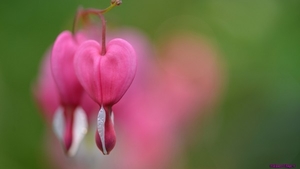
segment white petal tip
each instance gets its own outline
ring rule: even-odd
[[[88,123],[86,114],[84,110],[80,107],[77,107],[74,113],[74,117],[73,132],[73,141],[71,146],[68,152],[69,157],[70,156],[74,156],[76,153],[79,147],[81,142],[84,138],[87,132],[88,127]]]
[[[106,155],[107,155],[107,153],[105,145],[105,127],[106,113],[104,108],[103,107],[102,105],[101,107],[98,114],[97,121],[97,127],[100,138],[102,144],[103,154]]]
[[[63,115],[64,110],[63,107],[59,107],[55,112],[54,114],[52,128],[53,126],[53,130],[58,139],[61,141],[63,140],[63,136],[65,125],[65,119]]]

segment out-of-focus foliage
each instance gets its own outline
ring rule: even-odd
[[[196,125],[188,132],[184,163],[185,168],[223,169],[252,168],[268,168],[270,163],[288,163],[300,165],[300,153],[300,90],[300,1],[286,0],[223,1],[217,0],[180,1],[176,0],[171,1],[151,0],[147,1],[131,0],[124,0],[122,5],[106,14],[107,22],[111,27],[115,27],[127,25],[137,27],[146,32],[155,44],[159,45],[159,40],[175,30],[191,30],[211,40],[219,49],[220,58],[225,64],[226,84],[223,88],[223,93],[218,106]],[[31,90],[33,81],[37,74],[41,58],[61,30],[71,29],[72,20],[78,6],[102,8],[107,7],[110,1],[80,0],[63,0],[41,1],[34,0],[18,1],[3,0],[0,6],[0,126],[0,168],[17,169],[34,169],[47,168],[43,147],[44,142],[43,137],[45,125],[34,103]]]

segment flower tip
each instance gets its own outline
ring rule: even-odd
[[[72,137],[67,135],[64,139],[63,146],[65,150],[65,153],[70,156],[72,156],[70,151],[72,144]]]
[[[97,147],[101,150],[104,155],[108,155],[110,152],[114,147],[116,143],[116,137],[114,127],[113,116],[113,112],[110,110],[105,110],[102,106],[98,114],[98,118],[97,129],[95,139]]]
[[[97,131],[96,132],[96,144],[99,149],[100,149],[104,156],[105,155],[109,155],[112,150],[114,147],[116,143],[116,138],[114,133],[113,132],[112,136],[108,137],[108,134],[105,139],[105,144],[102,144],[101,138],[100,137]]]
[[[74,111],[74,113],[72,110],[73,117],[71,116],[65,116],[64,114],[65,108],[61,107],[59,107],[55,113],[53,121],[53,126],[54,132],[60,141],[61,141],[66,155],[70,156],[74,156],[76,153],[78,149],[80,144],[87,132],[88,125],[87,118],[87,117],[84,111],[81,107],[77,107]]]

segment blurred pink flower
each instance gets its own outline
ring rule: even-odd
[[[159,56],[156,63],[153,57],[154,53],[147,53],[151,55],[140,56],[141,62],[148,63],[147,68],[139,67],[137,73],[142,73],[147,76],[137,76],[134,81],[131,87],[120,102],[116,105],[115,110],[124,112],[119,119],[121,124],[120,128],[126,133],[122,139],[123,143],[123,151],[119,153],[119,166],[116,168],[130,168],[137,169],[141,168],[145,169],[149,168],[167,168],[173,158],[181,152],[181,145],[184,140],[184,134],[186,127],[196,121],[203,111],[210,107],[216,100],[220,92],[221,79],[220,78],[220,66],[213,50],[194,34],[185,34],[183,35],[176,35],[165,41],[159,52]],[[134,45],[139,44],[146,44],[139,42],[135,43],[127,40]],[[120,157],[126,153],[126,158]],[[143,49],[147,51],[146,46]]]
[[[51,53],[51,48],[50,50],[46,52],[45,56],[43,57],[39,71],[39,74],[37,80],[32,89],[34,94],[35,99],[42,112],[43,112],[42,115],[44,115],[47,122],[50,124],[52,120],[51,120],[55,111],[59,106],[59,95],[57,91],[56,85],[53,78],[50,65]]]

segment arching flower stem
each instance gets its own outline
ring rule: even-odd
[[[72,33],[75,34],[76,30],[75,30],[77,26],[78,22],[78,20],[82,17],[86,22],[86,17],[90,14],[101,15],[109,11],[115,7],[116,6],[120,5],[122,3],[119,1],[113,1],[110,5],[110,6],[105,9],[101,10],[92,8],[84,9],[82,8],[84,7],[79,7],[76,13],[76,15],[73,22]]]

